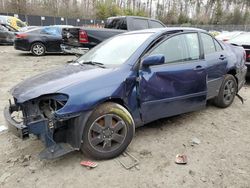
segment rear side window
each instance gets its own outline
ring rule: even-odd
[[[206,55],[216,52],[215,43],[214,45],[214,40],[210,35],[203,33],[201,33],[201,37],[203,44],[204,51],[205,55]]]
[[[47,27],[43,29],[42,29],[41,33],[43,34],[54,35],[59,35],[60,33],[58,28],[54,27]]]
[[[137,30],[148,29],[148,21],[143,19],[139,19],[135,18],[136,19],[133,19],[134,30]]]
[[[222,51],[223,49],[217,40],[214,39],[215,47],[216,47],[216,51]]]
[[[164,26],[160,23],[156,21],[150,20],[149,19],[149,24],[150,28],[163,28]]]
[[[172,37],[163,42],[149,53],[152,55],[161,54],[165,56],[165,63],[171,63],[182,62],[199,59],[200,53],[199,43],[198,36],[196,33],[191,33],[187,34],[183,34]]]

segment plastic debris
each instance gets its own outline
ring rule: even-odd
[[[192,147],[194,144],[198,145],[202,142],[197,138],[196,137],[192,139],[191,143]]]
[[[11,173],[6,172],[5,174],[4,172],[0,178],[0,184],[4,183],[7,178],[11,176]]]
[[[7,127],[3,126],[0,126],[0,132],[5,131],[3,130],[7,130]]]
[[[81,161],[80,165],[84,166],[91,169],[92,168],[94,168],[98,166],[98,163],[90,161]]]
[[[187,164],[187,156],[183,154],[179,154],[177,155],[176,156],[175,163],[178,164]]]

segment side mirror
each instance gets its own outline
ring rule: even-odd
[[[155,65],[160,65],[165,63],[165,59],[164,55],[159,54],[157,55],[153,55],[146,57],[142,59],[142,66],[147,67]]]

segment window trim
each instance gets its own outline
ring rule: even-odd
[[[217,39],[213,37],[214,41],[214,44],[216,40],[217,44],[218,43],[222,50],[220,51],[224,51],[224,48],[223,47]],[[221,52],[217,50],[216,44],[215,44],[216,52]]]

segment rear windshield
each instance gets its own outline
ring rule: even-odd
[[[113,18],[109,19],[108,19],[105,25],[105,29],[106,28],[114,29],[127,30],[126,18],[111,19]]]

